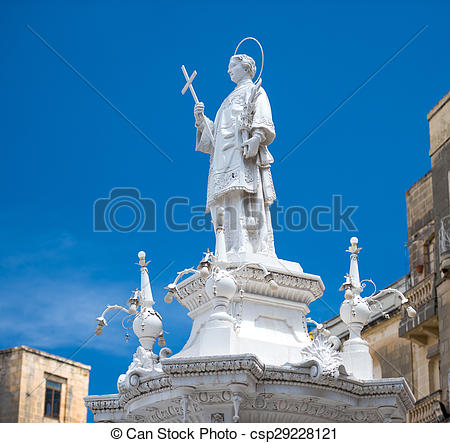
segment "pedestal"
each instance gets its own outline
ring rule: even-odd
[[[198,275],[194,275],[179,283],[176,295],[177,300],[190,311],[188,315],[193,319],[193,323],[189,340],[176,357],[185,357],[251,353],[256,356],[265,364],[282,365],[288,363],[297,363],[301,361],[301,348],[311,343],[306,324],[306,316],[309,312],[309,303],[322,296],[324,286],[319,276],[303,273],[299,264],[270,257],[266,258],[264,265],[271,274],[278,287],[274,289],[268,282],[262,269],[249,265],[233,274],[237,284],[237,291],[228,305],[227,312],[234,320],[233,324],[222,324],[210,321],[214,306],[214,301],[205,290],[205,279]],[[242,263],[231,262],[226,269],[237,270]]]
[[[373,363],[372,358],[369,352],[369,346],[367,342],[360,338],[354,338],[346,341],[343,347],[343,363],[348,373],[361,380],[373,380]]]

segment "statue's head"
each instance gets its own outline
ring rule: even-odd
[[[231,57],[229,63],[228,72],[232,81],[236,83],[247,77],[247,78],[252,79],[256,72],[256,65],[254,60],[249,56],[245,54],[236,54]]]

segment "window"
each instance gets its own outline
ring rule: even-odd
[[[53,381],[47,380],[46,382],[45,401],[45,405],[44,414],[46,417],[59,418],[60,409],[61,391],[61,384]]]

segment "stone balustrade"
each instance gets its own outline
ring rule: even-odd
[[[413,423],[431,423],[440,422],[444,421],[445,417],[441,408],[440,402],[441,394],[441,390],[436,391],[428,396],[421,399],[417,402],[414,408],[408,414],[408,422]]]
[[[431,300],[433,296],[434,281],[435,277],[434,274],[431,274],[406,292],[405,295],[409,300],[412,305],[417,308]]]

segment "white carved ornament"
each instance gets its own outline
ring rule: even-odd
[[[328,339],[324,334],[318,334],[316,338],[306,347],[301,350],[302,356],[305,360],[313,360],[320,364],[322,371],[322,375],[338,378],[339,374],[339,368],[343,363],[342,358],[342,354],[335,349],[335,344]]]

